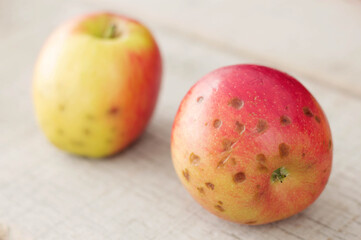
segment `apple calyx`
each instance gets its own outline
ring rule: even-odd
[[[105,29],[103,36],[103,38],[110,39],[117,38],[119,35],[119,31],[118,33],[116,24],[110,24],[110,26]]]
[[[278,180],[281,184],[287,176],[288,176],[288,173],[289,174],[285,167],[281,167],[277,169],[272,173],[271,178],[272,183],[278,182]]]

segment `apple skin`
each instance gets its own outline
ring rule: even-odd
[[[60,149],[78,155],[97,158],[112,155],[122,150],[138,138],[145,128],[151,117],[157,100],[161,79],[162,65],[160,52],[156,42],[147,28],[137,21],[111,13],[95,13],[74,19],[61,26],[50,36],[41,52],[34,71],[33,92],[36,115],[42,129],[49,140]]]
[[[177,174],[185,187],[193,197],[197,201],[207,210],[224,219],[243,224],[258,225],[272,222],[289,217],[303,210],[316,200],[325,187],[330,174],[332,162],[332,137],[327,119],[320,106],[312,95],[294,78],[286,74],[270,68],[254,65],[236,65],[218,69],[205,76],[192,87],[182,101],[174,121],[171,140],[172,159]]]

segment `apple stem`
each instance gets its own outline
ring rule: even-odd
[[[277,169],[272,173],[271,178],[271,179],[273,183],[279,181],[281,183],[283,182],[286,177],[287,177],[289,173],[288,172],[284,167],[281,167]]]
[[[115,24],[111,24],[105,31],[103,37],[106,38],[115,38],[117,35],[117,28]]]

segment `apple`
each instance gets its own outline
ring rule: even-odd
[[[205,76],[192,87],[182,101],[174,121],[171,140],[172,158],[176,172],[185,187],[193,197],[197,201],[210,212],[224,219],[239,223],[255,225],[269,223],[289,217],[303,210],[316,200],[323,190],[330,175],[332,160],[332,141],[330,129],[327,119],[319,104],[303,85],[294,78],[282,72],[267,67],[255,65],[236,65],[218,69]]]
[[[155,106],[160,86],[162,66],[160,52],[156,42],[149,30],[139,22],[126,17],[110,13],[94,13],[71,20],[58,28],[47,41],[41,52],[34,70],[33,93],[37,119],[42,129],[49,140],[60,149],[75,154],[88,157],[104,157],[120,152],[140,136],[149,121]]]

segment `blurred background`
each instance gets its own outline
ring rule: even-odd
[[[174,239],[336,239],[361,239],[361,190],[358,183],[361,172],[361,127],[361,2],[357,0],[331,0],[325,1],[303,0],[181,0],[177,1],[157,0],[0,0],[0,149],[0,239]],[[202,76],[215,68],[236,63],[254,63],[275,67],[296,77],[309,89],[318,100],[329,118],[334,140],[334,161],[333,170],[328,186],[317,202],[305,211],[288,220],[260,227],[241,226],[220,220],[207,212],[194,202],[178,181],[172,166],[169,147],[170,133],[174,116],[182,98],[190,87]],[[105,10],[123,14],[139,20],[149,27],[160,45],[164,62],[163,82],[157,109],[149,126],[139,141],[127,151],[105,161],[89,161],[65,154],[49,144],[37,126],[34,116],[31,96],[32,72],[38,54],[45,40],[56,27],[68,19],[88,12]]]

